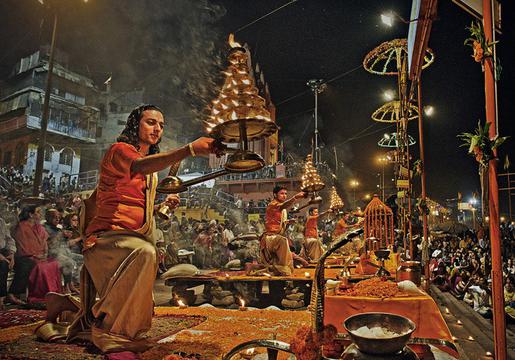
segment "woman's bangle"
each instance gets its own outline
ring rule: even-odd
[[[195,157],[196,155],[196,154],[193,148],[192,143],[189,143],[188,146],[191,156]]]

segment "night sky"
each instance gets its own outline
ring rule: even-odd
[[[148,100],[162,106],[176,120],[195,124],[200,123],[202,111],[198,111],[211,97],[219,80],[218,71],[223,68],[227,49],[224,43],[229,32],[236,32],[236,41],[248,43],[268,82],[287,151],[304,157],[310,147],[313,128],[313,96],[305,84],[308,79],[318,78],[329,80],[327,89],[319,96],[319,114],[321,138],[324,144],[322,158],[334,167],[334,145],[344,166],[341,181],[347,186],[351,178],[359,179],[362,193],[372,193],[378,183],[380,167],[374,160],[381,152],[376,143],[388,129],[370,119],[370,114],[384,103],[383,91],[396,88],[396,77],[371,75],[361,67],[364,56],[382,42],[407,36],[408,26],[398,21],[390,29],[381,23],[380,14],[387,10],[392,10],[409,19],[410,1],[368,1],[299,0],[247,27],[241,28],[285,4],[288,0],[149,1],[109,1],[91,0],[86,4],[67,0],[62,21],[58,46],[71,54],[71,62],[80,73],[87,72],[101,85],[109,73],[113,73],[113,84],[121,87],[146,86]],[[462,44],[469,34],[465,29],[474,18],[449,0],[440,0],[438,6],[438,19],[434,22],[429,44],[436,56],[434,64],[422,72],[423,105],[434,105],[435,115],[425,119],[426,162],[428,177],[428,195],[438,200],[455,197],[459,190],[467,200],[479,187],[476,162],[460,146],[457,134],[475,129],[478,119],[484,120],[484,93],[482,67],[471,58],[472,49]],[[4,77],[18,57],[27,55],[41,43],[49,42],[49,13],[35,0],[5,0],[0,3],[1,38],[0,73]],[[514,11],[512,2],[504,1],[503,30],[498,48],[503,70],[498,86],[500,135],[515,136],[513,116],[515,112],[515,70]],[[501,157],[510,152],[510,161],[515,162],[513,139],[501,147]],[[412,123],[409,134],[418,139],[417,127]],[[40,31],[41,18],[48,19]],[[155,67],[164,69],[155,76]],[[501,200],[505,202],[506,194],[500,193]],[[391,179],[391,171],[385,178]]]

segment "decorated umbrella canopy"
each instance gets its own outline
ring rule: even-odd
[[[379,140],[378,145],[381,147],[391,148],[395,148],[399,147],[398,134],[394,132],[390,134],[386,134]],[[412,136],[408,135],[409,142],[409,146],[416,144],[415,140]]]
[[[401,109],[401,102],[398,100],[394,100],[384,104],[373,113],[371,117],[373,121],[388,123],[395,123],[401,120],[401,115],[400,117]],[[418,119],[418,108],[414,103],[409,103],[406,110],[407,112],[406,116],[407,120],[413,120]]]
[[[440,224],[435,225],[432,230],[435,231],[441,231],[446,233],[455,235],[464,233],[465,232],[469,230],[469,229],[465,224],[452,220],[451,221],[447,221]]]

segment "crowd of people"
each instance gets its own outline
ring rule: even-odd
[[[46,292],[51,291],[57,291],[67,293],[78,293],[79,277],[82,261],[82,239],[79,233],[79,209],[83,200],[77,196],[67,198],[57,197],[52,199],[44,198],[39,199],[31,198],[29,202],[19,202],[15,204],[8,202],[9,198],[5,197],[0,201],[0,308],[3,308],[6,301],[18,305],[23,305],[26,301],[24,297],[28,290],[27,300],[34,302],[44,299]],[[13,273],[11,284],[7,288],[9,272]]]
[[[432,283],[442,291],[448,291],[459,299],[470,305],[477,312],[486,318],[492,318],[492,292],[490,243],[488,237],[488,232],[481,228],[477,231],[467,231],[460,235],[434,234],[430,244],[430,252],[431,256],[430,269]],[[512,223],[501,223],[504,293],[507,318],[511,322],[515,317],[515,267],[514,263],[515,227]]]
[[[30,175],[25,174],[22,166],[17,167],[11,166],[0,167],[0,189],[4,196],[8,196],[13,199],[19,199],[32,193],[33,187],[34,175],[35,171]],[[79,184],[76,176],[72,177],[68,176],[63,176],[57,181],[56,176],[51,171],[44,174],[43,175],[41,183],[40,192],[44,197],[55,197],[53,196],[68,194],[85,190],[92,190],[84,184]]]

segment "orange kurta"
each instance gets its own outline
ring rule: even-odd
[[[96,193],[96,206],[98,210],[86,229],[87,238],[85,245],[85,249],[94,245],[95,238],[89,235],[104,231],[117,230],[131,230],[135,231],[141,228],[145,222],[145,202],[146,180],[144,175],[140,174],[132,175],[130,171],[133,161],[143,157],[134,146],[126,143],[119,142],[112,145],[101,162],[99,182]]]
[[[265,226],[266,232],[271,233],[277,234],[281,232],[281,214],[282,210],[280,208],[283,203],[281,203],[274,198],[269,204],[266,210],[265,219]]]
[[[334,231],[333,236],[335,238],[341,235],[346,232],[349,226],[346,222],[345,219],[341,218],[337,223]]]
[[[308,216],[305,226],[305,232],[304,234],[306,238],[317,238],[318,236],[317,221],[318,223],[318,216]]]

